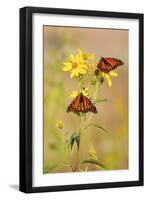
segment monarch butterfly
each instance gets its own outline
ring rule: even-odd
[[[121,60],[116,58],[110,58],[112,57],[106,58],[101,57],[101,59],[97,66],[99,70],[100,69],[102,72],[107,73],[108,73],[113,70],[114,70],[119,66],[123,65],[125,63]]]
[[[84,112],[82,113],[90,112],[97,113],[97,109],[96,108],[88,98],[81,93],[80,93],[72,102],[69,106],[67,110],[67,112],[72,112],[70,111],[75,112]]]

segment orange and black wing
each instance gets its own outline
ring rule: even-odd
[[[67,110],[67,112],[72,112],[70,111],[74,112],[78,112],[80,100],[80,95],[76,97],[69,106]]]
[[[96,108],[92,103],[87,97],[83,95],[83,102],[82,100],[84,109],[85,112],[90,112],[97,113],[97,109]]]
[[[110,58],[112,57],[107,58],[103,58],[103,56],[98,64],[98,68],[103,72],[108,73],[113,70],[117,68],[117,67],[122,65],[125,63],[121,60],[116,58]]]
[[[69,106],[67,110],[67,112],[72,112],[70,111],[75,112],[85,112],[83,113],[90,112],[97,113],[96,107],[95,107],[89,99],[81,93],[79,96],[77,96]]]

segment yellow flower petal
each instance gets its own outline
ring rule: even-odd
[[[94,54],[88,54],[88,59],[94,60]]]
[[[82,75],[86,74],[86,71],[84,69],[80,68],[78,71],[78,73],[80,73]]]
[[[73,62],[75,61],[74,56],[71,52],[70,57],[70,61]]]
[[[73,98],[77,97],[79,93],[77,92],[79,91],[73,91],[70,96],[72,98]]]
[[[113,86],[112,85],[112,81],[113,80],[109,79],[108,82],[109,87]]]
[[[79,59],[81,62],[83,59],[83,54],[81,49],[79,47],[78,51]]]
[[[84,88],[82,92],[84,96],[88,96],[89,94],[88,90],[89,90],[88,86],[87,88]]]
[[[78,53],[81,54],[82,54],[82,51],[79,47],[78,49]]]
[[[87,69],[87,65],[85,64],[79,64],[79,68],[86,69]]]
[[[74,68],[71,72],[70,77],[73,78],[73,77],[77,76],[76,68],[75,70]]]
[[[72,63],[68,62],[69,63],[66,63],[64,67],[61,69],[64,71],[70,71],[72,68]]]
[[[66,65],[70,62],[63,62],[64,65]]]
[[[75,62],[77,63],[81,62],[79,61],[81,60],[79,55],[77,53],[75,57]]]
[[[110,71],[109,74],[114,77],[117,77],[118,76],[117,72],[113,71]]]
[[[62,121],[60,120],[59,119],[56,123],[56,127],[60,129],[62,129],[64,125]]]
[[[106,77],[109,87],[113,86],[112,85],[112,81],[109,75],[107,74],[105,74],[105,79]]]

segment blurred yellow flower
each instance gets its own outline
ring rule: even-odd
[[[73,91],[70,95],[71,98],[74,98],[78,96],[79,92],[77,91]]]
[[[111,71],[109,72],[110,76],[117,77],[118,76],[117,72],[113,71]]]
[[[111,78],[109,74],[105,74],[104,77],[107,81],[108,82],[108,86],[111,87],[112,86],[112,82]]]
[[[108,73],[100,72],[102,77],[103,77],[107,80],[109,88],[110,86],[111,88],[112,84],[111,75],[113,77],[117,77],[118,75],[115,71],[111,71]]]
[[[89,60],[94,60],[94,54],[93,54],[86,52],[82,52],[82,51],[79,47],[78,51],[79,55],[81,58],[82,59],[87,62]]]
[[[71,98],[75,98],[81,93],[77,91],[73,91],[70,95]],[[83,88],[82,93],[84,96],[88,96],[89,94],[88,90],[89,90],[88,86],[87,88]]]
[[[83,88],[83,91],[82,92],[84,96],[88,96],[89,94],[88,90],[89,90],[88,86],[87,88]]]
[[[56,127],[60,129],[62,129],[64,125],[62,121],[60,120],[59,119],[56,123]]]
[[[89,147],[88,154],[89,158],[93,159],[97,159],[96,151],[95,150],[93,145],[91,143]]]
[[[72,54],[70,54],[70,58],[68,62],[64,62],[63,65],[64,63],[64,67],[61,69],[66,72],[66,71],[70,71],[71,72],[70,76],[71,78],[76,77],[78,77],[80,75],[85,75],[87,70],[87,64],[83,61],[82,57],[78,54],[75,55],[75,56]]]

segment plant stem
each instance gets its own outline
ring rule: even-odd
[[[74,169],[71,164],[71,167],[73,172],[77,171],[78,167],[79,156],[80,146],[81,141],[83,134],[85,130],[86,125],[88,125],[92,117],[92,114],[94,113],[91,113],[87,121],[86,122],[86,118],[85,114],[81,113],[80,116],[80,127],[79,129],[80,135],[79,148],[77,145],[76,160],[75,168]],[[97,90],[100,85],[98,84],[96,84],[96,86],[91,88],[91,92],[93,93],[93,100],[95,100],[97,95]],[[82,88],[81,87],[81,81],[78,81],[79,88],[80,92]]]
[[[67,163],[68,162],[70,167],[73,172],[74,172],[74,169],[70,160],[69,152],[68,151],[66,147],[67,146],[64,146],[65,154],[67,159]]]
[[[80,118],[80,123],[81,121],[80,126],[80,128],[79,133],[80,131],[79,137],[80,135],[79,147],[77,146],[76,160],[75,168],[74,171],[76,171],[78,167],[79,162],[78,164],[79,159],[79,155],[80,147],[81,139],[82,137],[80,136],[82,136],[84,124],[86,120],[86,118],[85,114],[81,113]]]
[[[77,170],[78,166],[79,154],[79,149],[77,148],[76,160],[76,164],[74,170],[75,172]]]

